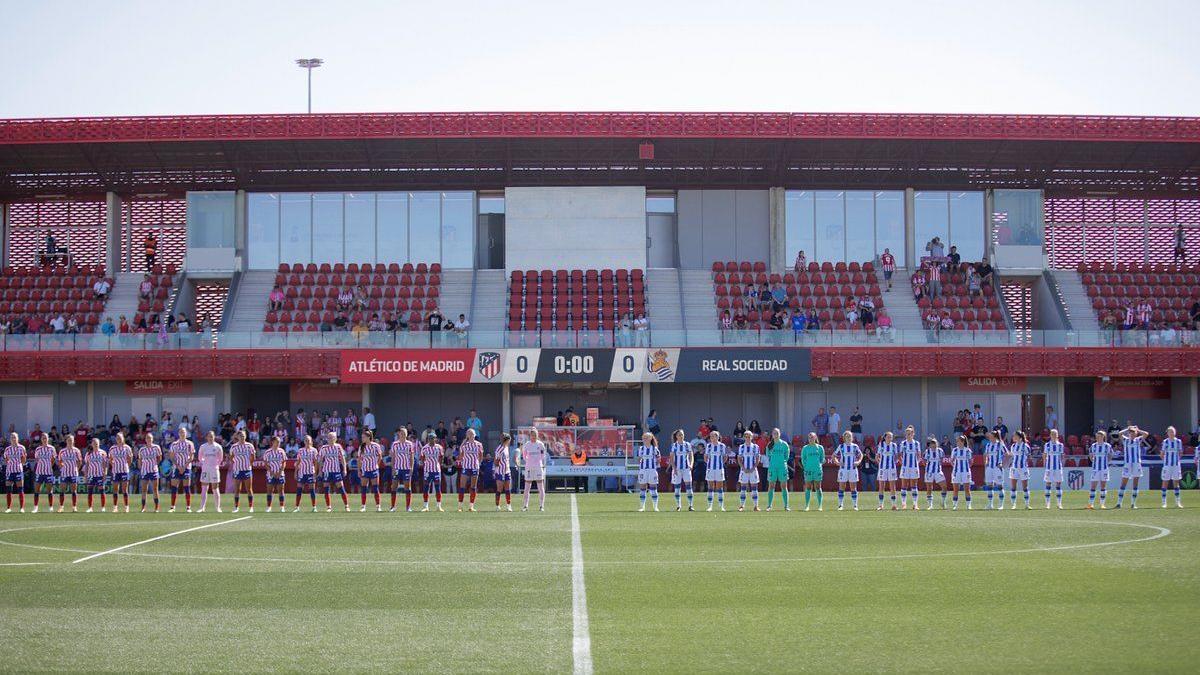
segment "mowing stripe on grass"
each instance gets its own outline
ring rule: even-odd
[[[585,584],[584,579],[584,568],[580,528],[576,495],[570,495],[571,510],[572,587],[573,641],[573,651],[574,671],[575,675],[591,675],[593,671]]]
[[[253,516],[245,516],[240,518],[213,523],[181,530],[158,536],[99,552],[71,561],[75,564],[84,562],[107,555],[152,542],[187,533],[205,529],[238,522],[250,519]]]

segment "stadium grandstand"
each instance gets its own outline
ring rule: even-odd
[[[694,428],[696,417],[717,419],[726,435],[738,424],[769,420],[801,440],[819,409],[862,410],[874,431],[910,423],[939,436],[954,432],[959,411],[974,409],[1040,437],[1055,425],[1081,454],[1100,420],[1134,420],[1151,429],[1197,421],[1200,332],[1200,118],[891,114],[555,112],[259,115],[0,120],[0,196],[4,269],[0,282],[0,424],[17,431],[171,413],[212,423],[224,411],[375,408],[381,430],[412,421],[422,425],[473,409],[490,422],[484,443],[494,447],[501,432],[588,408],[590,426],[642,427],[652,410],[662,429]]]

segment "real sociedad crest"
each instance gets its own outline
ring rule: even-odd
[[[478,361],[477,368],[480,375],[489,380],[492,379],[499,374],[501,367],[501,358],[498,352],[488,351],[478,353]]]
[[[674,377],[674,373],[670,363],[669,356],[665,350],[659,349],[647,352],[647,370],[656,376],[659,381],[669,381]]]

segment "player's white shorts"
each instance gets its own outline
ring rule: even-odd
[[[1046,469],[1044,472],[1044,483],[1061,483],[1063,480],[1063,471],[1060,469],[1054,470]]]
[[[998,484],[1003,482],[1005,477],[1003,468],[993,467],[987,467],[985,470],[985,484]]]
[[[925,476],[925,483],[933,483],[938,482],[945,483],[946,479],[944,474],[940,469],[936,472],[927,472]]]
[[[524,469],[524,479],[527,481],[545,481],[545,467],[538,465],[540,466],[526,466]]]
[[[920,476],[920,471],[918,467],[905,467],[900,470],[900,478],[903,480],[917,480]]]
[[[760,479],[757,471],[753,470],[747,471],[743,469],[739,473],[738,482],[741,484],[757,485]]]
[[[1094,483],[1107,483],[1109,480],[1109,473],[1108,469],[1098,470],[1100,469],[1091,469],[1090,477],[1090,481]]]
[[[1161,480],[1181,480],[1181,465],[1176,465],[1174,466],[1166,466],[1162,467],[1161,476]]]
[[[220,483],[220,472],[218,468],[209,469],[205,468],[201,470],[200,482],[205,483]]]
[[[1143,475],[1143,469],[1141,463],[1134,464],[1128,463],[1122,466],[1121,475],[1122,478],[1141,478]]]
[[[690,485],[692,483],[693,479],[691,471],[682,471],[672,470],[671,481],[672,485],[678,485],[682,483],[686,483]]]
[[[877,480],[881,482],[886,481],[893,481],[897,480],[897,470],[893,468],[891,469],[880,469],[878,473]]]
[[[859,469],[855,468],[839,468],[837,480],[840,483],[855,483],[859,482]]]
[[[952,472],[951,483],[958,485],[969,485],[973,483],[972,473],[969,471],[956,472]]]
[[[656,469],[639,469],[637,476],[637,484],[658,485],[658,473]]]
[[[705,477],[707,482],[722,482],[726,480],[725,473],[723,469],[707,469]]]
[[[1028,481],[1029,479],[1030,473],[1028,468],[1022,468],[1012,467],[1009,471],[1009,478],[1012,480]]]

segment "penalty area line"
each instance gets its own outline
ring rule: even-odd
[[[585,581],[581,535],[576,494],[570,496],[571,512],[572,592],[573,636],[573,659],[575,675],[592,675],[593,671]]]
[[[72,561],[72,564],[77,564],[122,551],[138,546],[180,535],[196,531],[244,521],[253,517],[251,516],[245,516],[235,519],[222,521],[185,529],[146,539],[92,554]]]

